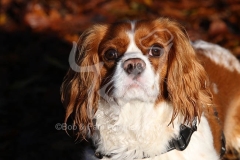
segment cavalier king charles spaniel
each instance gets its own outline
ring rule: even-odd
[[[191,42],[185,30],[180,24],[166,18],[160,18],[153,20],[129,21],[103,25],[94,25],[82,34],[77,45],[78,52],[70,56],[70,68],[64,79],[61,89],[62,101],[66,109],[66,123],[69,119],[79,129],[75,131],[77,138],[88,140],[94,147],[94,152],[85,151],[85,159],[98,159],[127,160],[137,159],[172,160],[220,160],[225,151],[239,158],[240,144],[240,63],[229,51],[217,45],[202,41]]]

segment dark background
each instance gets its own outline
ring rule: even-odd
[[[60,86],[64,76],[68,68],[68,56],[72,46],[72,42],[77,40],[82,31],[91,25],[97,23],[109,23],[118,20],[131,19],[135,18],[139,19],[161,17],[159,16],[169,17],[178,21],[185,26],[192,40],[198,39],[202,39],[219,44],[229,49],[235,55],[240,58],[240,0],[202,0],[198,1],[184,0],[170,0],[166,1],[146,0],[87,0],[1,0],[0,9],[0,159],[17,159],[21,160],[30,159],[55,159],[62,160],[80,159],[81,144],[77,143],[62,130],[55,129],[56,123],[63,123],[65,112],[60,99]]]

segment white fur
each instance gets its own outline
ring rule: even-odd
[[[132,53],[141,53],[140,49],[136,46],[134,39],[134,33],[132,31],[128,31],[127,34],[130,41],[129,45],[128,46],[127,50],[125,54]]]
[[[172,112],[172,108],[165,103],[161,103],[158,107],[154,107],[154,103],[149,103],[138,101],[132,101],[131,103],[127,103],[122,106],[113,105],[102,102],[100,103],[99,108],[96,114],[96,125],[99,130],[99,135],[93,137],[98,147],[97,151],[99,151],[106,154],[111,153],[117,154],[111,158],[114,159],[126,159],[141,158],[144,151],[146,155],[154,156],[166,151],[166,146],[171,138],[179,132],[179,128],[177,127],[173,130],[172,126],[168,126],[171,119]]]
[[[203,54],[211,59],[215,63],[223,66],[231,71],[236,71],[240,73],[240,64],[238,60],[226,49],[221,47],[218,45],[210,43],[200,40],[193,43],[193,47],[197,49],[202,49],[205,51],[201,53]]]
[[[135,27],[136,21],[132,21],[130,22],[131,24],[131,32],[134,33],[135,31]]]
[[[193,160],[191,159],[199,160],[206,159],[217,160],[219,157],[213,147],[213,139],[208,122],[203,115],[201,119],[201,122],[198,126],[198,130],[193,135],[189,145],[185,151],[179,151],[175,150],[165,153],[168,143],[168,141],[179,134],[179,127],[182,120],[180,115],[174,122],[174,125],[168,125],[170,121],[172,113],[172,106],[164,101],[156,106],[152,103],[149,103],[137,101],[133,101],[122,106],[112,105],[103,101],[100,101],[99,108],[96,114],[96,127],[97,131],[92,138],[96,146],[98,146],[97,151],[106,154],[115,154],[110,158],[113,160],[118,160],[141,159],[144,153],[152,158],[148,159],[164,160],[167,159],[171,160],[175,159],[186,160]]]

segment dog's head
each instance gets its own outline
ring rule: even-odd
[[[183,27],[177,23],[163,18],[150,21],[144,21],[124,22],[107,25],[95,25],[83,33],[80,38],[78,45],[79,53],[74,57],[75,67],[70,68],[61,87],[62,100],[66,108],[66,120],[71,116],[76,124],[81,128],[77,135],[85,137],[91,130],[93,117],[98,108],[99,100],[104,100],[109,103],[115,103],[119,105],[132,101],[142,101],[157,104],[163,101],[167,101],[172,104],[173,108],[172,120],[180,113],[184,116],[184,120],[190,122],[196,117],[200,117],[203,107],[211,103],[211,95],[208,88],[208,80],[205,72],[201,64],[197,61],[196,56],[185,31]]]

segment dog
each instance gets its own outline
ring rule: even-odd
[[[167,18],[158,18],[159,19],[121,22],[110,24],[94,25],[82,34],[77,45],[79,51],[72,55],[73,62],[63,81],[61,88],[61,98],[66,110],[65,122],[71,120],[79,129],[75,132],[77,138],[91,140],[94,147],[95,159],[111,159],[115,160],[146,159],[163,160],[167,159],[190,160],[218,160],[222,158],[225,152],[239,158],[240,144],[240,100],[240,62],[227,50],[217,45],[200,40],[191,43],[183,26],[176,22]]]

